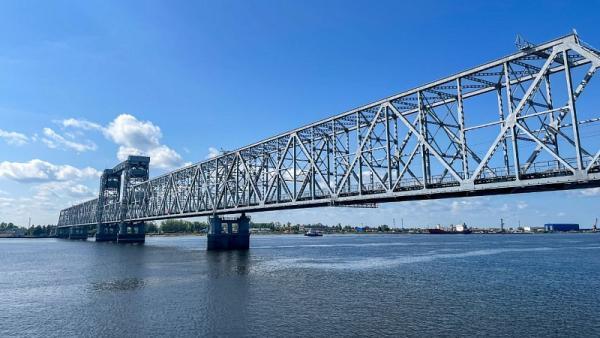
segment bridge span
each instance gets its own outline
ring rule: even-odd
[[[210,215],[209,249],[248,248],[248,219],[245,214],[260,211],[329,206],[346,206],[398,201],[600,187],[600,85],[590,82],[600,65],[600,52],[581,41],[577,35],[572,34],[538,45],[525,45],[513,54],[381,100],[151,179],[148,174],[150,158],[135,155],[102,175],[98,198],[61,210],[57,231],[61,237],[87,238],[87,227],[97,227],[96,240],[143,241],[145,221]],[[238,218],[223,218],[227,214],[243,214]],[[590,90],[596,94],[583,95]]]

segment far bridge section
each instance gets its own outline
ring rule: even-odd
[[[136,181],[121,179],[121,192],[114,198],[105,198],[106,191],[102,184],[100,199],[83,203],[61,211],[60,227],[98,226],[136,224],[151,220],[200,216],[211,216],[211,235],[223,228],[212,223],[222,215],[299,208],[351,205],[367,205],[384,202],[571,189],[600,186],[600,122],[599,85],[590,82],[600,65],[600,52],[587,45],[574,34],[535,46],[528,45],[508,56],[329,118],[149,180],[142,178]]]
[[[142,156],[129,156],[127,160],[110,169],[104,170],[100,179],[99,196],[98,198],[61,211],[58,224],[57,236],[61,238],[80,239],[87,239],[90,226],[95,227],[95,235],[96,241],[117,241],[122,243],[145,242],[145,225],[143,221],[133,221],[126,218],[127,201],[129,200],[127,194],[132,191],[131,187],[149,180],[149,168],[150,158]]]

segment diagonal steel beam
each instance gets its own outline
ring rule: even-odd
[[[574,174],[576,170],[567,162],[557,154],[545,144],[535,136],[525,127],[519,123],[515,125],[520,129],[533,140],[537,143],[545,150],[549,153],[556,159],[571,171],[572,171]]]
[[[407,119],[399,112],[392,105],[388,104],[390,108],[408,128],[412,130],[413,133],[419,137],[421,144],[424,144],[427,148],[438,160],[459,182],[463,180],[461,176],[450,166],[446,162],[443,158],[423,137]]]
[[[339,188],[336,194],[340,194],[342,189],[348,178],[351,172],[354,172],[354,167],[358,159],[361,158],[361,153],[367,141],[368,137],[365,137],[361,142],[357,148],[354,158],[352,162],[340,183]],[[368,136],[371,132],[376,124],[384,105],[381,105],[378,110],[370,124],[366,134]],[[363,187],[358,187],[361,189]],[[359,131],[356,132],[359,133]]]

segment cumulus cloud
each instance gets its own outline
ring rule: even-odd
[[[85,185],[71,181],[55,181],[53,182],[43,183],[36,186],[37,193],[34,195],[34,199],[42,201],[50,201],[58,199],[68,199],[73,202],[71,204],[97,197],[97,195],[93,193],[91,189]]]
[[[128,114],[122,114],[117,117],[105,127],[95,123],[83,120],[69,119],[62,121],[63,126],[88,130],[97,130],[103,133],[106,138],[112,141],[119,146],[117,153],[117,158],[122,161],[126,159],[128,155],[143,155],[150,156],[152,165],[160,168],[169,169],[183,165],[182,157],[176,151],[161,143],[162,133],[159,127],[150,121],[144,121],[138,120],[135,116]]]
[[[91,168],[78,168],[68,165],[56,165],[38,159],[23,163],[11,162],[0,162],[0,178],[10,179],[22,183],[33,183],[30,193],[26,193],[24,197],[15,197],[13,193],[9,196],[0,196],[0,213],[8,220],[26,222],[27,215],[34,215],[36,224],[42,220],[47,223],[54,223],[60,210],[66,206],[76,204],[97,197],[97,193],[84,184],[84,180],[93,181],[93,186],[97,186],[97,179],[101,173]]]
[[[159,127],[148,121],[141,121],[129,114],[121,114],[111,122],[106,129],[106,134],[116,143],[125,146],[146,149],[157,146],[162,135]]]
[[[160,140],[162,136],[160,128],[149,121],[141,121],[129,114],[122,114],[110,123],[104,132],[106,136],[120,146],[117,154],[118,160],[125,160],[128,155],[147,155],[151,157],[152,164],[162,168],[172,168],[182,164],[182,159],[177,152],[165,145],[160,144]]]
[[[46,182],[55,181],[78,180],[95,177],[99,177],[101,173],[95,169],[88,167],[80,169],[69,165],[57,165],[38,159],[34,159],[27,162],[11,162],[5,161],[0,163],[0,178],[5,178],[20,182]]]
[[[50,148],[56,149],[57,148],[74,150],[78,152],[92,151],[96,150],[97,146],[93,142],[89,141],[85,143],[80,143],[73,141],[67,139],[50,128],[44,128],[43,131],[44,136],[41,140]]]
[[[26,144],[29,140],[27,136],[21,133],[15,132],[11,132],[0,129],[0,138],[4,139],[8,144],[16,145],[20,146]]]

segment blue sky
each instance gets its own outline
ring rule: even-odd
[[[208,157],[211,148],[233,149],[390,95],[513,52],[515,36],[520,33],[532,42],[543,42],[577,29],[582,38],[591,45],[600,46],[600,28],[597,23],[598,1],[584,1],[580,6],[564,1],[507,1],[497,2],[437,1],[400,2],[346,1],[2,1],[0,5],[0,219],[25,224],[30,215],[33,223],[55,223],[60,209],[76,201],[92,198],[98,189],[97,171],[115,165],[128,151],[137,150],[153,156],[153,175]],[[579,191],[388,204],[374,210],[316,209],[251,215],[258,221],[275,221],[378,224],[404,221],[408,225],[425,225],[463,221],[475,225],[497,225],[501,216],[511,225],[571,221],[589,225],[597,215],[600,190]]]

